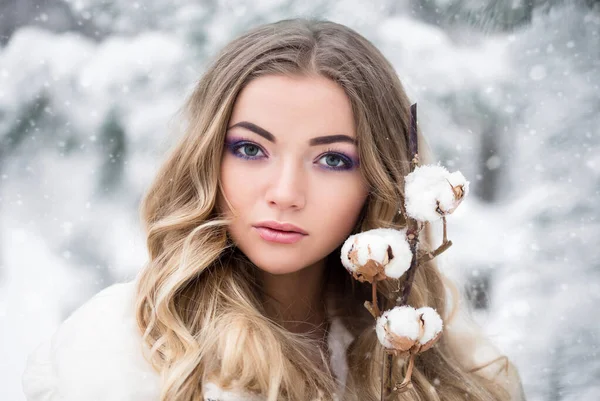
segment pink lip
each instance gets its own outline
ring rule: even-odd
[[[259,234],[263,239],[268,241],[287,244],[291,244],[297,242],[306,235],[295,232],[288,232],[275,230],[265,227],[255,227]]]
[[[264,227],[269,228],[274,230],[290,232],[296,232],[302,234],[307,235],[308,233],[302,229],[292,224],[288,223],[281,223],[274,221],[265,221],[253,225],[256,227]]]
[[[268,241],[280,243],[291,244],[297,242],[308,234],[305,231],[291,224],[283,224],[271,221],[269,222],[263,222],[256,225],[254,227],[262,238]]]

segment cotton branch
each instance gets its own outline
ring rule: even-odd
[[[427,253],[420,258],[418,257],[419,235],[421,228],[418,221],[407,213],[403,204],[403,209],[407,224],[407,230],[406,234],[412,256],[410,267],[404,276],[404,279],[399,289],[400,296],[396,300],[396,306],[402,306],[407,305],[412,286],[416,272],[419,267],[447,250],[453,243],[447,239],[447,232],[446,219],[444,214],[442,214],[443,227],[443,243],[436,249]],[[393,374],[394,354],[386,350],[384,359],[382,364],[381,401],[385,401],[397,393],[405,391],[412,388],[411,377],[414,364],[415,353],[411,353],[409,359],[409,363],[405,377],[402,383],[393,384]],[[417,119],[417,105],[413,104],[410,109],[411,115],[411,122],[409,134],[409,148],[410,168],[411,174],[419,165]],[[438,203],[437,211],[441,211]]]
[[[410,166],[410,171],[404,180],[404,200],[399,211],[406,219],[406,227],[401,229],[378,228],[351,235],[344,243],[341,250],[341,262],[357,281],[370,283],[372,287],[372,302],[365,301],[364,306],[375,319],[378,339],[383,346],[384,354],[381,377],[381,401],[386,401],[398,393],[412,388],[411,378],[416,355],[433,347],[443,332],[443,320],[433,308],[425,307],[417,310],[407,305],[417,269],[447,250],[453,243],[447,239],[446,216],[454,211],[468,193],[469,183],[459,171],[451,173],[441,165],[419,165],[417,125],[417,104],[410,106],[411,117],[408,142]],[[440,246],[419,256],[419,235],[427,222],[439,221],[441,217],[443,225],[443,240]],[[382,311],[378,305],[377,282],[388,279],[400,279],[400,288],[393,292],[396,306],[390,310]],[[402,383],[393,383],[394,356],[409,356],[408,365]],[[428,338],[423,334],[426,327],[429,334],[436,333],[436,337]],[[391,300],[391,294],[384,295]]]
[[[411,266],[405,274],[405,278],[400,289],[401,295],[397,300],[397,306],[406,305],[411,289],[415,273],[418,266],[417,254],[419,225],[417,221],[404,213],[407,220],[407,237],[412,255]],[[414,171],[419,164],[417,125],[417,106],[415,102],[410,108],[411,118],[409,136],[409,142],[410,172]],[[393,394],[396,386],[392,384],[393,378],[392,374],[393,370],[393,353],[386,352],[382,365],[381,390],[381,401],[384,401]],[[401,389],[407,388],[409,384],[402,383]]]

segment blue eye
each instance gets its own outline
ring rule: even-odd
[[[356,162],[350,157],[330,149],[328,151],[317,158],[317,164],[321,167],[327,170],[341,171],[350,170],[358,166],[358,162]],[[226,145],[228,149],[234,156],[248,160],[257,160],[266,158],[267,156],[266,152],[257,144],[248,140],[233,140],[227,142]]]
[[[351,159],[341,154],[337,153],[328,153],[319,158],[319,161],[324,160],[326,164],[320,163],[319,164],[327,169],[336,170],[349,170],[353,168],[354,164]]]
[[[232,144],[228,144],[229,149],[235,156],[246,159],[252,160],[260,158],[265,156],[264,152],[258,145],[251,142],[237,142]],[[260,152],[263,155],[259,155]]]

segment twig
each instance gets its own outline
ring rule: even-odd
[[[417,261],[416,248],[417,246],[416,241],[409,240],[410,248],[413,255],[410,268],[407,270],[405,278],[400,288],[400,297],[397,298],[396,303],[397,306],[401,306],[406,305],[409,297],[417,266],[418,268]]]
[[[413,387],[411,381],[410,377],[411,378],[414,365],[415,354],[411,354],[410,356],[409,363],[406,374],[405,373],[405,378],[402,383],[395,385],[393,389],[394,393],[399,392],[403,392]]]
[[[381,314],[380,310],[378,306],[377,293],[377,280],[373,280],[372,287],[372,304],[373,310],[376,314],[378,318]]]
[[[379,311],[376,311],[373,306],[371,302],[367,301],[365,301],[364,306],[376,320],[379,316],[380,316]]]
[[[418,253],[419,235],[424,226],[409,216],[404,209],[404,205],[400,206],[406,220],[407,228],[406,235],[412,255],[410,267],[406,272],[402,283],[397,291],[401,295],[396,298],[396,306],[402,306],[407,305],[416,271],[420,266],[436,257],[448,249],[453,243],[447,239],[447,230],[446,217],[442,215],[443,227],[443,240],[441,245],[433,251],[428,252],[419,258]],[[411,352],[408,366],[402,382],[393,384],[393,376],[394,354],[383,349],[384,355],[382,359],[381,392],[380,401],[386,401],[399,392],[403,392],[413,387],[411,380],[416,354]],[[410,164],[410,172],[414,171],[419,165],[417,125],[417,104],[410,106],[411,122],[408,141]],[[365,306],[375,318],[381,315],[377,304],[376,289],[376,282],[373,282],[373,304],[365,301]]]
[[[419,227],[419,223],[414,219],[406,215],[407,223],[407,237],[413,257],[412,258],[410,267],[406,273],[405,279],[401,287],[401,295],[396,301],[397,306],[401,306],[407,304],[417,266],[417,251]],[[413,104],[410,109],[411,111],[411,124],[409,136],[409,147],[411,162],[411,173],[417,167],[419,162],[418,149],[417,124],[417,105]]]
[[[446,243],[447,241],[447,228],[446,215],[442,216],[443,226],[443,243]]]
[[[407,303],[415,273],[418,266],[417,259],[417,254],[418,236],[420,229],[418,222],[406,214],[407,224],[407,237],[412,254],[412,258],[410,267],[406,273],[405,279],[401,286],[400,291],[401,295],[397,298],[396,302],[397,306],[401,306]],[[419,165],[417,121],[417,103],[410,106],[411,121],[408,145],[409,149],[410,167],[411,173]],[[393,354],[387,353],[384,359],[384,368],[387,367],[387,373],[381,377],[382,383],[381,401],[385,401],[393,392],[392,384],[393,376]]]
[[[411,118],[411,124],[409,134],[409,156],[411,159],[411,173],[419,164],[418,146],[417,125],[417,105],[416,103],[410,106]]]
[[[438,256],[442,253],[446,251],[451,245],[452,247],[452,241],[448,240],[440,245],[436,250],[427,253],[420,258],[418,260],[418,266],[420,266],[425,263],[433,259]]]

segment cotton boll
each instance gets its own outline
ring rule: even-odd
[[[376,333],[381,344],[387,349],[391,349],[403,352],[409,350],[414,346],[420,335],[422,330],[419,321],[419,317],[415,309],[409,306],[400,306],[384,312],[377,320],[376,325]]]
[[[409,244],[406,239],[406,230],[399,230],[388,228],[378,228],[350,236],[341,247],[341,260],[344,267],[354,275],[357,280],[371,282],[388,278],[399,278],[409,268],[412,257]]]
[[[378,239],[366,232],[352,235],[345,242],[342,247],[340,256],[342,263],[347,270],[353,274],[354,278],[362,282],[366,281],[371,282],[385,278],[382,265],[378,260],[383,260],[386,254]]]
[[[420,344],[425,344],[434,339],[442,332],[443,326],[443,322],[436,310],[430,307],[423,307],[416,310],[417,315],[419,315],[424,324],[423,335],[419,339]]]
[[[462,198],[467,197],[469,190],[469,183],[464,176],[460,171],[456,171],[451,173],[446,177],[452,187],[459,188],[457,187],[462,187],[463,194],[457,194],[457,197]]]
[[[443,192],[444,199],[439,199],[440,203],[439,208],[446,214],[451,214],[459,205],[469,192],[469,183],[460,171],[456,171],[447,175],[446,179],[452,190],[452,197],[448,197],[448,191]]]
[[[435,165],[425,165],[416,167],[414,171],[409,174],[405,177],[405,203],[407,214],[411,217],[419,221],[433,221],[439,219],[441,215],[436,211],[440,190],[443,196],[444,189],[450,189],[450,185],[445,181],[445,177],[450,174],[443,166]],[[450,191],[449,196],[453,198],[454,194]]]
[[[386,229],[374,229],[358,234],[359,241],[358,252],[358,264],[362,266],[366,264],[370,259],[383,265],[388,263],[389,258],[387,250],[389,245],[388,238],[380,231]]]
[[[341,261],[343,265],[348,271],[353,272],[357,270],[359,266],[351,258],[351,252],[358,244],[358,235],[350,235],[346,240],[343,245],[341,249]]]
[[[417,351],[419,353],[426,351],[435,345],[442,334],[443,324],[442,320],[438,313],[433,308],[425,307],[417,310],[422,327],[422,334],[418,341],[420,345]]]
[[[392,333],[400,336],[404,336],[413,340],[418,340],[420,333],[420,329],[418,321],[418,316],[415,309],[409,306],[398,306],[400,307],[395,307],[391,310],[387,312],[387,318],[389,322],[389,327]]]
[[[401,277],[410,267],[413,255],[411,251],[409,243],[406,239],[405,230],[402,230],[402,240],[398,239],[390,242],[392,257],[385,267],[385,273],[387,277],[397,279]]]
[[[385,271],[385,275],[390,278],[398,279],[409,269],[412,258],[412,253],[406,237],[406,229],[379,228],[365,232],[365,237],[361,237],[361,241],[368,243],[372,253],[369,257],[384,265]]]
[[[384,312],[378,319],[377,317],[376,326],[376,333],[379,341],[385,349],[393,349],[393,344],[389,341],[387,333],[389,329],[386,331],[385,327],[388,323],[388,312]]]
[[[416,167],[414,171],[409,174],[405,177],[405,203],[407,214],[411,217],[419,221],[433,221],[437,220],[442,216],[452,213],[468,193],[469,183],[462,174],[458,171],[451,173],[444,167],[440,165],[424,165]]]

